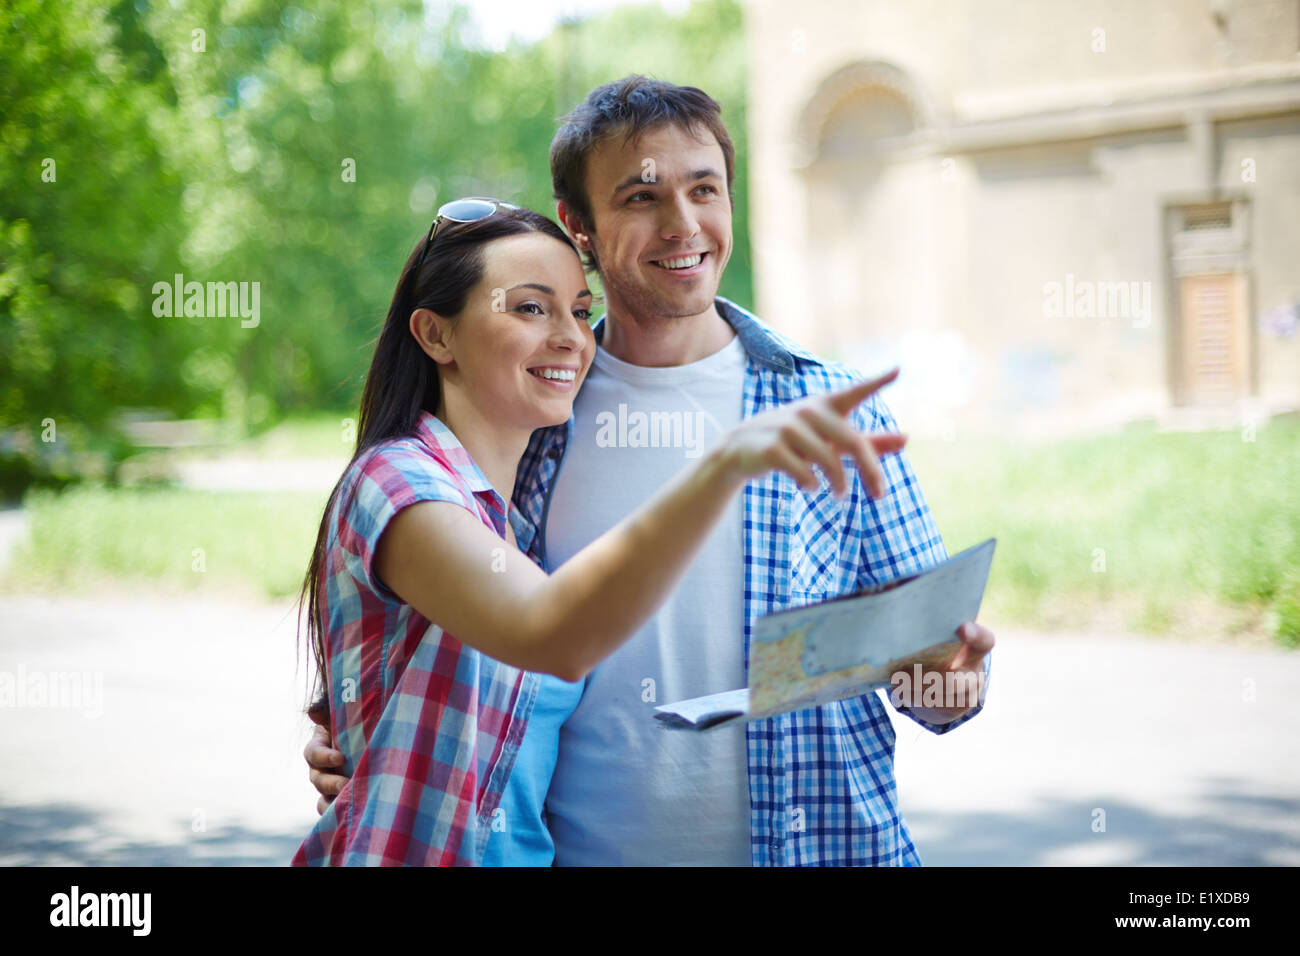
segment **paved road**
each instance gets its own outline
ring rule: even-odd
[[[328,495],[350,460],[347,456],[330,458],[265,460],[249,456],[226,455],[221,457],[181,460],[175,466],[178,481],[184,487],[207,490],[256,492],[261,491],[310,491]]]
[[[931,865],[1300,865],[1300,661],[1300,654],[1147,640],[1008,633],[1000,633],[984,712],[949,735],[932,735],[901,714],[892,713],[898,733],[896,767],[901,803],[924,861]]]
[[[1002,632],[984,714],[950,735],[934,736],[896,714],[899,794],[923,858],[929,864],[1300,864],[1300,654]],[[295,672],[291,605],[234,605],[202,600],[121,599],[99,601],[0,597],[0,681],[23,674],[29,691],[41,682],[65,696],[60,707],[0,704],[0,864],[279,864],[287,860],[315,818],[300,756],[308,725],[296,709],[304,690]],[[50,685],[52,672],[89,674],[88,678]]]
[[[0,709],[0,863],[164,865],[191,863],[286,863],[316,817],[300,754],[309,723],[295,709],[305,696],[302,681],[296,680],[291,604],[244,606],[204,601],[0,598],[0,674],[61,672],[86,673],[91,677],[67,689],[68,706]]]

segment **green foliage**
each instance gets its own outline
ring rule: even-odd
[[[111,415],[119,405],[173,405],[182,392],[176,357],[194,346],[187,332],[150,312],[148,294],[151,282],[175,261],[185,230],[180,212],[181,180],[165,157],[153,120],[169,109],[168,79],[137,28],[126,45],[103,5],[79,0],[56,4],[19,0],[0,9],[0,166],[0,416],[0,429],[36,442],[44,419],[53,418],[69,437],[79,430],[86,447],[104,449],[115,444]]]
[[[1296,582],[1280,602],[1278,608],[1279,620],[1277,634],[1279,642],[1285,646],[1295,648],[1300,646],[1300,582]]]
[[[356,7],[327,3],[242,3],[236,16],[218,3],[207,4],[207,14],[160,8],[153,20],[156,33],[186,41],[193,23],[209,23],[206,51],[198,54],[182,41],[172,59],[181,100],[174,140],[189,172],[185,206],[194,213],[189,266],[202,277],[260,283],[263,322],[254,330],[227,321],[223,349],[203,364],[203,374],[240,397],[234,406],[209,411],[241,414],[255,427],[292,408],[354,406],[369,356],[367,346],[384,317],[402,263],[439,204],[457,193],[481,190],[515,193],[525,162],[508,116],[498,137],[484,136],[467,93],[482,84],[513,104],[523,80],[493,67],[493,55],[461,48],[464,15],[456,15],[429,35],[421,31],[421,5],[408,2]],[[514,77],[515,90],[501,88]]]
[[[512,198],[554,215],[547,155],[557,119],[591,86],[637,69],[703,87],[723,102],[743,170],[745,129],[743,39],[736,0],[701,1],[676,18],[654,7],[627,9],[561,29],[539,43],[494,52],[474,46],[467,11],[404,0],[343,4],[313,0],[198,0],[41,3],[19,0],[0,8],[0,136],[4,144],[0,206],[0,434],[20,426],[32,442],[43,418],[54,417],[63,433],[109,447],[118,409],[150,406],[178,416],[222,417],[257,431],[298,410],[355,408],[375,334],[384,318],[401,265],[442,201],[473,192]],[[156,316],[154,286],[179,274],[187,281],[260,283],[260,323],[244,329],[239,317]],[[750,287],[743,178],[737,191],[736,247],[722,293],[748,302]],[[42,160],[55,159],[57,180],[42,183]]]

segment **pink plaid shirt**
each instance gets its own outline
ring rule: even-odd
[[[372,558],[381,533],[400,510],[419,501],[450,501],[468,509],[504,539],[507,514],[521,548],[529,547],[533,528],[502,500],[445,423],[425,411],[414,436],[386,442],[364,453],[347,471],[331,513],[324,578],[324,615],[328,623],[326,675],[334,740],[345,757],[348,782],[293,857],[293,865],[476,865],[480,860],[537,693],[539,675],[511,667],[462,644],[399,599],[375,575]]]

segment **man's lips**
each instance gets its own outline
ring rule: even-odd
[[[650,262],[658,268],[670,274],[688,276],[698,274],[703,268],[708,252],[704,251],[652,259]]]

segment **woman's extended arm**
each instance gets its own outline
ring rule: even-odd
[[[393,519],[377,543],[375,569],[387,586],[424,616],[465,643],[505,663],[575,682],[634,633],[670,593],[730,502],[749,479],[776,469],[787,472],[806,489],[819,486],[811,465],[818,465],[839,493],[848,488],[839,455],[852,454],[873,494],[883,494],[883,476],[877,456],[898,450],[906,440],[898,434],[862,435],[843,419],[852,408],[896,376],[896,372],[834,393],[801,400],[743,421],[694,466],[678,474],[651,499],[548,576],[517,549],[508,546],[466,509],[448,502],[422,502],[406,508]]]

